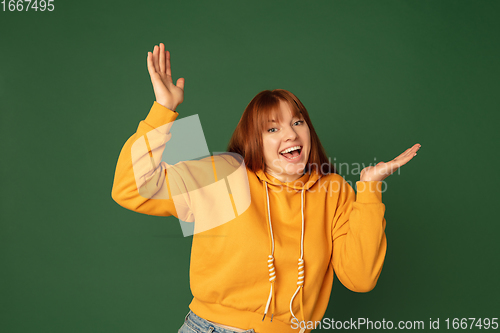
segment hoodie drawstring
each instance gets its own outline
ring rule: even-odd
[[[274,316],[275,302],[275,288],[273,288],[275,282],[276,276],[274,265],[274,239],[271,221],[271,217],[270,210],[268,189],[267,182],[264,182],[264,186],[266,190],[267,202],[268,223],[269,227],[269,233],[268,233],[270,241],[271,250],[271,254],[269,256],[268,260],[269,280],[271,284],[270,291],[264,314],[262,321],[264,320],[267,313],[272,300],[271,317],[271,322]]]
[[[272,228],[270,208],[268,188],[267,182],[264,180],[264,186],[266,191],[268,223],[269,227],[268,233],[270,242],[271,252],[268,259],[269,280],[271,284],[270,291],[264,314],[262,321],[264,320],[268,312],[270,305],[272,305],[271,310],[271,322],[273,318],[275,307],[275,286],[276,274],[274,264],[274,237]],[[301,211],[302,219],[301,242],[301,255],[298,261],[298,276],[297,289],[291,299],[290,304],[290,312],[293,318],[297,319],[293,312],[292,307],[293,301],[299,291],[301,318],[305,321],[303,299],[304,301],[303,290],[305,280],[304,259],[304,229],[305,225],[304,220],[304,210],[305,192],[303,188],[301,191]]]
[[[305,279],[304,262],[303,256],[304,254],[303,243],[304,245],[304,212],[303,208],[304,206],[304,189],[301,192],[301,204],[302,222],[301,245],[301,256],[298,260],[298,280],[297,285],[298,285],[297,289],[291,299],[290,304],[290,311],[293,317],[298,321],[298,320],[294,314],[292,308],[293,301],[298,292],[300,291],[300,309],[301,315],[303,320],[305,320],[303,309],[303,288]]]

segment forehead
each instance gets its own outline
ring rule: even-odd
[[[290,106],[290,105],[287,101],[281,100],[278,106],[278,107],[273,108],[269,114],[268,121],[271,122],[279,122],[286,121],[289,119],[298,118],[302,118],[302,115],[298,109],[299,108],[294,108]]]

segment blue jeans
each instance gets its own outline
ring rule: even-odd
[[[216,326],[204,319],[198,316],[194,312],[190,311],[185,317],[185,321],[181,328],[178,331],[178,333],[235,333],[235,331],[230,330],[222,328]],[[244,331],[247,333],[254,333],[256,332],[252,329]]]

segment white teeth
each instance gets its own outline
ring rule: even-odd
[[[284,150],[280,152],[281,154],[285,153],[289,153],[289,152],[302,148],[299,146],[293,146],[295,147],[291,147]]]

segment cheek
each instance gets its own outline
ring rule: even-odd
[[[273,138],[263,138],[263,148],[264,158],[268,159],[273,158],[276,152],[277,148],[275,140],[271,139]]]
[[[309,128],[307,126],[301,134],[302,142],[311,148],[310,147],[311,141]]]

